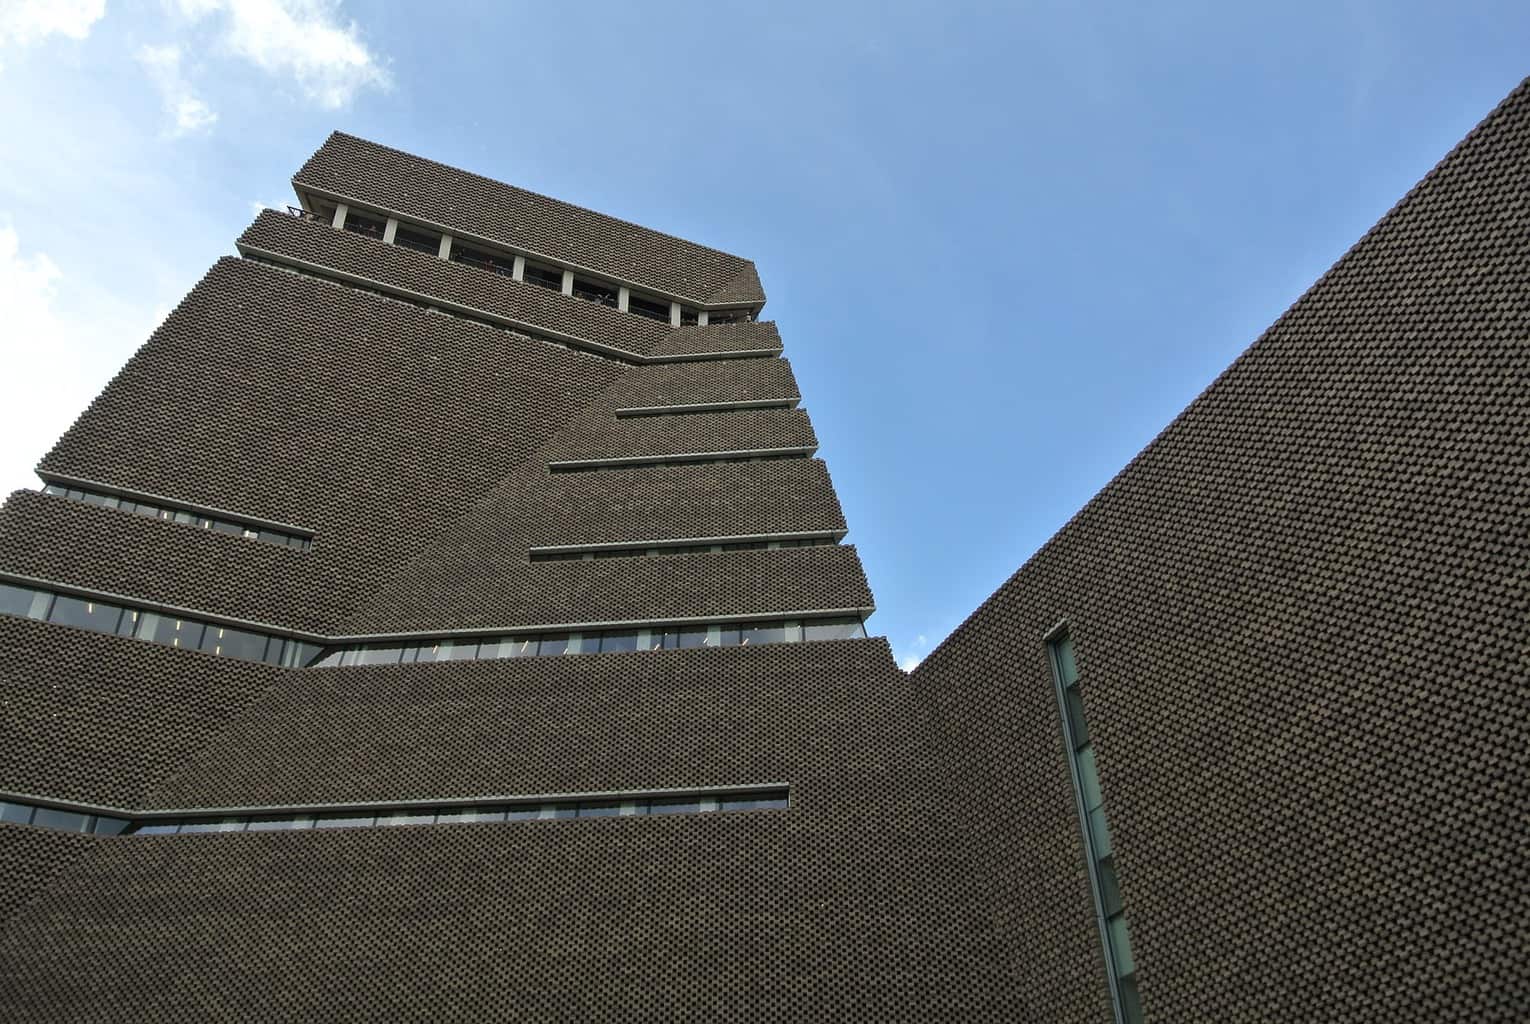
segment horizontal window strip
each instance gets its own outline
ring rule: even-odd
[[[833,534],[805,537],[770,537],[722,538],[681,543],[659,542],[642,545],[598,545],[586,547],[566,547],[548,550],[529,550],[529,561],[536,562],[609,559],[613,558],[727,552],[747,550],[772,550],[835,545],[839,542]]]
[[[757,410],[784,409],[796,408],[800,401],[800,397],[776,399],[747,400],[731,402],[701,403],[679,405],[617,408],[614,413],[617,418],[633,418],[681,415],[713,414]]]
[[[144,500],[50,481],[44,485],[44,493],[74,501],[118,510],[145,517],[195,526],[203,529],[303,551],[311,550],[312,537],[275,529],[252,520],[238,520],[211,515],[183,504],[168,503],[162,499]]]
[[[102,835],[120,835],[133,824],[128,817],[93,813],[10,800],[0,800],[0,822],[4,822],[76,833]]]
[[[320,645],[264,632],[241,629],[210,621],[38,588],[0,582],[0,614],[32,619],[226,657],[287,667],[304,667],[322,651]]]
[[[411,220],[392,211],[364,207],[346,199],[346,215],[340,228],[490,273],[515,279],[575,298],[667,324],[671,322],[677,305],[681,325],[696,325],[702,311],[684,301],[647,293],[625,281],[594,276],[583,266],[556,261],[535,252],[513,249],[497,241],[456,231],[448,226]],[[335,213],[342,200],[325,198],[314,203],[315,210],[286,206],[288,216],[336,228]],[[752,322],[754,313],[747,308],[719,310],[709,314],[717,324]],[[627,307],[622,310],[621,291],[628,291]],[[564,275],[572,277],[571,286],[565,292]],[[387,230],[390,219],[396,226],[391,238]],[[443,248],[442,238],[451,238]]]
[[[242,258],[285,273],[412,306],[432,313],[461,319],[520,338],[630,365],[751,359],[781,355],[782,349],[719,350],[684,353],[646,355],[570,335],[561,336],[543,332],[528,324],[399,287],[372,280],[269,250],[240,243],[236,245]]]
[[[190,616],[43,588],[0,581],[0,613],[235,659],[293,668],[426,663],[585,653],[606,653],[752,645],[866,637],[862,615],[837,612],[796,615],[791,618],[722,622],[625,624],[618,627],[567,628],[555,632],[547,628],[488,636],[400,639],[326,645],[256,630],[243,629]]]
[[[646,456],[580,460],[569,460],[549,463],[549,473],[569,473],[648,468],[673,465],[708,465],[756,462],[811,458],[817,449],[814,445],[793,448],[707,453],[690,453],[662,456]]]
[[[703,623],[579,631],[565,631],[478,638],[456,638],[414,643],[377,643],[326,648],[313,667],[345,667],[548,656],[746,646],[866,637],[864,622],[856,615],[733,623]]]
[[[133,812],[38,803],[13,797],[0,802],[0,821],[54,830],[99,835],[149,835],[457,824],[606,817],[652,816],[754,810],[787,810],[790,805],[789,786],[733,786],[710,789],[488,798],[480,801],[420,802],[347,806],[280,808],[199,809],[183,812]]]

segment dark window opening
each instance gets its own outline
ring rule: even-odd
[[[353,209],[348,210],[344,224],[345,230],[379,239],[383,238],[386,230],[386,221]]]
[[[454,240],[449,257],[450,261],[459,263],[504,276],[513,276],[513,256],[494,254],[462,244]]]
[[[575,276],[573,280],[573,295],[584,300],[612,307],[616,307],[618,303],[618,289]]]
[[[648,318],[668,323],[670,319],[670,308],[668,304],[650,300],[637,295],[629,295],[628,309],[631,313]]]
[[[394,243],[398,246],[434,256],[439,255],[440,243],[440,235],[419,231],[400,225],[395,232]]]
[[[532,263],[528,261],[524,268],[524,280],[528,283],[544,288],[561,292],[562,288],[563,274],[561,270]]]

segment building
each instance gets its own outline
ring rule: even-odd
[[[41,462],[42,491],[11,494],[0,524],[0,1017],[17,1020],[542,1019],[974,1020],[1522,1020],[1530,1010],[1527,614],[1530,610],[1530,83],[1521,86],[911,675],[862,626],[873,602],[775,328],[750,262],[347,136],[333,135],[293,179],[302,211],[261,214]]]

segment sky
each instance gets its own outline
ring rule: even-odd
[[[1032,3],[668,3],[368,3],[357,0],[0,0],[0,493],[36,486],[36,461],[263,206],[292,202],[291,175],[335,128],[755,259],[832,475],[880,609],[869,624],[906,667],[917,663],[1079,509],[1530,71],[1530,4],[1520,2]]]

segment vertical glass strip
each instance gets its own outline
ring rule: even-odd
[[[1085,721],[1078,668],[1071,638],[1064,632],[1047,641],[1061,722],[1097,914],[1097,921],[1106,961],[1109,986],[1117,1024],[1140,1024],[1143,1018],[1136,986],[1135,967],[1125,918],[1122,910],[1111,841],[1094,753]]]

